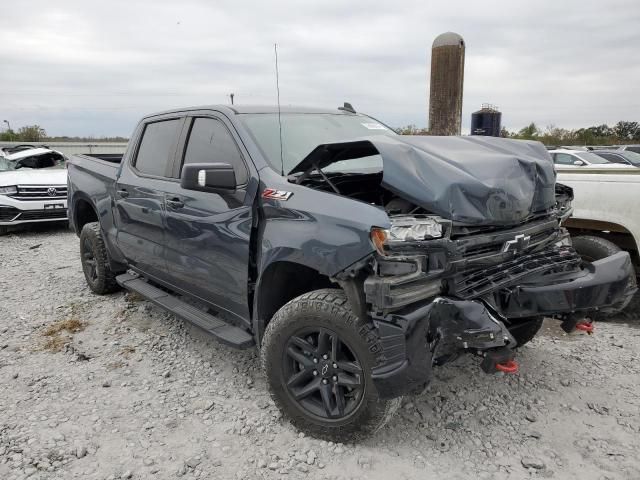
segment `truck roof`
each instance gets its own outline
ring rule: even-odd
[[[145,116],[144,118],[148,118],[156,116],[182,112],[202,110],[215,110],[223,112],[229,115],[255,113],[259,114],[274,113],[278,112],[278,105],[229,105],[215,104],[209,105],[193,106],[173,109],[154,113]],[[345,110],[333,109],[287,105],[280,107],[280,112],[285,113],[318,114],[334,114],[353,115],[355,114]]]

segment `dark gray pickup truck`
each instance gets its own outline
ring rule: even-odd
[[[123,158],[76,156],[68,164],[68,216],[80,238],[81,263],[90,289],[102,295],[123,286],[202,328],[226,344],[241,348],[258,346],[272,397],[298,428],[318,437],[344,440],[375,432],[392,415],[401,395],[421,390],[431,381],[433,368],[466,353],[477,355],[484,372],[516,373],[515,348],[529,342],[541,327],[543,317],[556,318],[565,330],[591,331],[595,315],[624,307],[636,289],[630,259],[625,251],[591,262],[582,261],[561,223],[571,214],[572,189],[555,183],[554,166],[540,143],[485,137],[451,137],[399,136],[375,119],[355,112],[348,104],[336,110],[255,107],[213,106],[170,111],[145,117],[135,129]]]

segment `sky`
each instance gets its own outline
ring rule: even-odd
[[[640,121],[640,5],[637,0],[578,1],[570,0],[443,2],[405,0],[401,2],[345,0],[301,1],[186,0],[176,1],[22,0],[0,8],[0,120],[7,119],[15,131],[22,125],[39,124],[51,135],[88,136],[128,136],[140,117],[155,111],[194,105],[229,103],[229,93],[234,93],[236,104],[276,104],[274,43],[278,44],[281,104],[335,108],[347,100],[359,111],[367,113],[394,127],[408,125],[427,126],[430,54],[433,38],[446,31],[454,31],[465,37],[466,53],[463,111],[463,134],[469,131],[471,113],[485,103],[497,104],[503,113],[503,125],[514,131],[534,121],[540,126],[576,128],[622,120]]]

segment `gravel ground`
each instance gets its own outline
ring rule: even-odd
[[[595,335],[564,335],[553,322],[545,323],[544,332],[520,352],[521,374],[514,376],[489,376],[480,372],[478,358],[465,358],[436,371],[436,379],[425,393],[405,398],[399,413],[378,435],[359,444],[334,444],[309,438],[295,431],[270,400],[255,351],[241,352],[220,345],[201,332],[135,296],[122,293],[102,297],[92,294],[85,284],[78,258],[78,239],[63,228],[41,228],[0,237],[0,479],[214,478],[357,479],[469,478],[514,479],[534,477],[572,479],[640,479],[640,320],[599,323]]]

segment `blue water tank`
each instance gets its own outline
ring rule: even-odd
[[[501,130],[501,113],[496,106],[488,104],[483,104],[481,110],[472,113],[471,124],[471,135],[478,135],[499,137]]]

